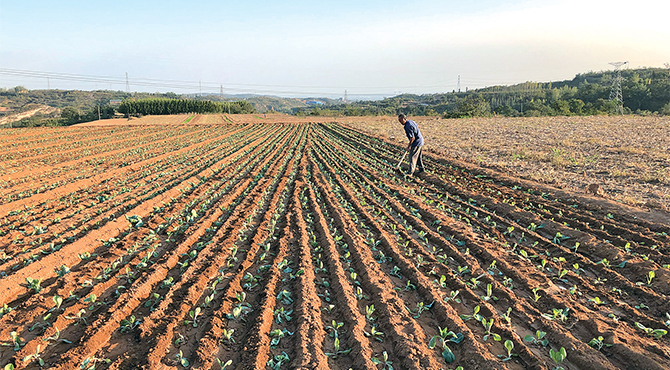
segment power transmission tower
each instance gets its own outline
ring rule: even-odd
[[[47,78],[48,90],[50,90],[50,81],[48,76]]]
[[[224,92],[223,94],[223,87],[224,86],[220,85],[220,96],[223,101]]]
[[[458,79],[457,90],[460,94],[461,91],[461,77],[462,76],[458,75]]]
[[[129,92],[129,83],[128,74],[127,72],[125,73],[126,77],[126,90],[128,94]]]
[[[199,81],[199,94],[202,98],[202,88],[201,81]]]
[[[347,90],[345,90],[344,97],[344,101],[346,104],[347,100]]]
[[[621,73],[621,67],[627,64],[629,62],[611,62],[609,64],[615,67],[616,74],[614,78],[612,86],[609,100],[614,101],[617,105],[616,112],[623,115],[623,100],[621,84],[623,80]]]

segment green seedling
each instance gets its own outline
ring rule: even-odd
[[[286,352],[281,352],[283,353],[279,355],[275,355],[274,358],[269,360],[266,365],[272,369],[273,370],[280,370],[282,363],[287,363],[291,360],[290,359]]]
[[[195,310],[193,310],[189,311],[189,317],[193,320],[186,320],[184,321],[184,325],[191,325],[191,323],[194,328],[197,328],[197,318],[200,314],[201,312],[201,308],[196,306]]]
[[[376,365],[381,364],[383,365],[382,369],[385,370],[393,370],[392,366],[393,362],[389,360],[389,359],[388,355],[386,351],[384,351],[382,356],[382,360],[378,359],[374,357],[370,360]]]
[[[416,290],[416,285],[412,284],[410,280],[408,280],[404,288],[405,291]]]
[[[478,276],[472,278],[465,284],[472,289],[478,289],[480,282],[481,284],[480,279],[487,275],[486,274],[482,274]]]
[[[539,330],[535,332],[535,336],[531,335],[527,335],[524,337],[524,341],[528,342],[535,345],[540,345],[544,347],[546,347],[549,343],[547,339],[544,339],[547,333]]]
[[[13,364],[9,363],[5,365],[4,370],[14,370],[15,368],[15,366]]]
[[[542,316],[550,320],[560,320],[564,322],[567,320],[568,316],[569,308],[566,308],[562,309],[552,309],[552,312],[549,314],[542,314]]]
[[[69,344],[73,343],[72,342],[68,340],[64,339],[59,339],[60,333],[60,332],[56,327],[56,333],[52,336],[45,338],[41,339],[44,341],[48,343],[51,342],[57,343],[59,341]]]
[[[445,296],[444,301],[447,302],[452,301],[452,300],[457,303],[461,303],[461,302],[460,298],[457,298],[458,294],[459,294],[459,290],[455,290],[450,292],[449,296]]]
[[[492,295],[492,284],[487,284],[486,291],[486,295],[481,297],[479,297],[485,301],[493,300],[497,302],[498,298]]]
[[[64,316],[64,318],[70,320],[74,320],[76,321],[75,325],[76,325],[82,322],[85,324],[83,325],[87,325],[86,319],[85,319],[84,315],[86,312],[86,310],[82,308],[81,310],[77,312],[76,316]]]
[[[553,239],[553,242],[556,244],[561,244],[561,242],[570,238],[571,237],[563,235],[559,232],[557,232]]]
[[[468,266],[458,266],[457,270],[458,274],[462,276],[470,272],[470,270]]]
[[[447,342],[452,342],[457,344],[461,342],[464,338],[463,333],[457,333],[457,334],[452,331],[448,331],[446,327],[444,328],[438,327],[439,331],[439,335],[433,336],[430,340],[428,345],[430,349],[434,349],[440,340],[442,345],[443,350],[442,355],[446,362],[449,363],[453,362],[455,359],[453,352],[447,347]]]
[[[361,287],[356,287],[356,290],[354,294],[357,300],[369,299],[369,298],[366,294],[365,296]]]
[[[232,336],[235,330],[233,329],[224,329],[226,328],[222,329],[222,337],[221,341],[223,342],[225,341],[229,343],[235,343],[235,341],[233,337]]]
[[[14,351],[18,351],[25,345],[22,341],[20,337],[18,335],[16,331],[11,331],[10,334],[11,343],[3,343],[0,345],[5,346],[12,346],[14,347]]]
[[[12,311],[13,309],[6,304],[2,304],[4,305],[0,306],[0,318],[1,318],[6,314]]]
[[[541,297],[538,292],[540,288],[541,287],[535,287],[537,288],[533,288],[532,291],[534,296],[533,297],[534,302],[537,302]]]
[[[511,317],[512,307],[509,307],[506,312],[501,315],[502,317],[508,325],[511,325]]]
[[[339,323],[334,320],[333,319],[331,325],[326,327],[325,330],[330,332],[329,333],[330,338],[337,338],[338,336],[338,331],[344,324],[343,322],[339,322]]]
[[[130,331],[136,328],[141,324],[140,320],[137,320],[135,316],[131,314],[130,318],[122,320],[120,324],[120,329],[121,333],[125,333]]]
[[[353,348],[350,348],[346,350],[341,350],[340,345],[340,341],[339,337],[334,339],[334,352],[330,353],[326,352],[325,354],[326,356],[335,358],[339,355],[345,354],[345,355],[350,353],[352,349]]]
[[[270,332],[269,335],[272,338],[270,344],[271,347],[274,348],[279,344],[281,339],[286,336],[292,336],[293,334],[294,333],[290,332],[285,328],[283,329],[276,329]]]
[[[277,298],[280,302],[286,305],[289,305],[293,303],[293,299],[289,296],[291,296],[291,293],[290,292],[286,290],[282,290],[278,295]]]
[[[418,319],[423,312],[429,310],[432,306],[435,303],[433,302],[427,305],[422,302],[418,302],[416,308],[414,309],[410,309],[406,307],[405,307],[410,314],[414,314],[413,318]]]
[[[483,318],[483,316],[479,314],[480,308],[480,306],[476,306],[473,311],[473,314],[471,315],[463,314],[459,315],[462,320],[467,321],[471,319],[475,319],[477,321],[481,322]]]
[[[98,297],[94,294],[90,294],[90,296],[84,299],[83,302],[90,303],[89,310],[93,310],[98,306],[102,304],[98,302],[96,304],[97,298]]]
[[[331,314],[333,309],[335,308],[335,305],[330,304],[320,310],[325,311],[323,310],[327,311],[330,315]]]
[[[593,302],[596,305],[604,305],[608,303],[606,301],[602,301],[599,297],[596,296],[596,297],[589,299],[589,302]]]
[[[190,365],[189,361],[184,357],[182,351],[180,350],[178,354],[176,356],[178,363],[185,368],[189,367]]]
[[[29,278],[30,277],[26,278],[27,286],[29,290],[33,290],[34,293],[39,293],[41,290],[41,285],[40,287],[41,281],[41,279],[37,279]]]
[[[604,339],[602,336],[598,336],[600,337],[594,338],[587,344],[590,346],[597,349],[597,350],[601,350],[604,347],[611,347],[614,345],[603,343]]]
[[[503,358],[503,355],[498,355],[498,357],[502,358],[503,363],[504,361],[508,361],[512,359],[512,356],[517,356],[516,354],[512,354],[512,351],[514,347],[514,343],[510,340],[506,340],[504,343],[504,346],[507,352],[507,357]]]
[[[66,266],[64,265],[62,265],[58,268],[54,269],[54,273],[55,271],[58,277],[62,277],[68,273],[71,272],[70,269]]]
[[[491,330],[494,322],[494,318],[492,318],[488,320],[482,317],[481,322],[485,330],[485,333],[483,337],[483,341],[487,341],[488,337],[492,336],[495,341],[499,341],[502,339],[499,335],[495,333],[491,333]]]
[[[233,361],[231,360],[226,361],[228,362],[223,363],[220,359],[216,358],[216,360],[219,366],[220,366],[220,370],[225,370],[227,367],[231,365]]]
[[[293,310],[285,310],[283,306],[281,308],[274,310],[273,314],[275,318],[275,320],[277,324],[281,324],[285,321],[286,322],[288,322],[292,319],[290,315],[292,314]]]
[[[39,352],[41,346],[39,345],[38,344],[36,350],[34,354],[31,354],[23,358],[22,362],[33,361],[34,361],[38,363],[40,367],[44,366],[45,363],[41,356]]]
[[[126,218],[133,227],[138,228],[142,227],[144,224],[140,216],[139,215],[135,215],[129,216],[125,215]]]
[[[659,339],[663,337],[663,336],[667,334],[667,330],[663,329],[654,329],[646,327],[642,324],[638,322],[635,322],[636,327],[643,331],[649,336]]]
[[[94,370],[95,368],[95,364],[99,362],[102,362],[107,364],[111,363],[111,359],[98,358],[91,356],[92,357],[87,357],[82,363],[80,366],[80,369],[90,370]]]
[[[559,365],[564,361],[567,356],[567,354],[565,348],[561,347],[561,349],[557,351],[554,351],[554,349],[550,349],[550,356],[557,366],[552,370],[564,370],[564,368],[560,366],[557,365]]]
[[[369,333],[364,331],[364,334],[369,337],[371,337],[380,342],[383,342],[383,338],[385,334],[382,332],[377,330],[375,326],[374,325],[371,327],[371,331]]]
[[[367,306],[367,304],[365,310],[366,314],[366,318],[370,323],[374,322],[375,318],[372,316],[375,311],[374,305],[371,305]]]
[[[55,307],[51,310],[59,310],[63,302],[63,298],[57,295],[55,295],[52,299],[55,304]]]
[[[647,279],[647,285],[651,285],[652,281],[655,276],[655,272],[652,270],[648,272]]]

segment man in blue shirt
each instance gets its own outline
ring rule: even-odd
[[[425,170],[422,160],[422,150],[424,143],[423,137],[416,123],[412,120],[408,120],[404,114],[399,114],[398,117],[399,122],[404,126],[405,133],[409,141],[407,149],[410,155],[409,158],[410,165],[407,175],[412,176],[417,168],[418,165],[418,173],[423,173]]]

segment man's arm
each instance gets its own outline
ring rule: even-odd
[[[415,141],[416,137],[415,138],[414,136],[410,138],[409,141],[407,149],[407,151],[410,151],[412,143]]]

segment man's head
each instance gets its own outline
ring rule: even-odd
[[[404,125],[405,124],[407,120],[405,115],[401,113],[401,114],[398,115],[398,121],[402,124]]]

